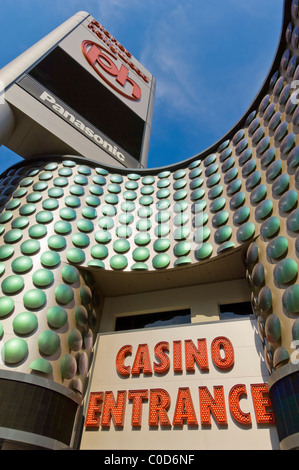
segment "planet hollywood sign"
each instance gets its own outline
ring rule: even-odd
[[[215,420],[218,426],[226,428],[228,424],[227,402],[231,417],[239,425],[243,427],[251,427],[253,418],[246,405],[249,395],[251,395],[256,425],[267,425],[274,422],[271,404],[266,383],[261,382],[248,385],[241,383],[235,384],[228,389],[221,384],[216,384],[211,387],[204,385],[195,386],[197,390],[194,394],[189,386],[181,386],[177,388],[174,404],[172,404],[171,395],[164,387],[141,388],[112,391],[94,391],[90,393],[85,423],[85,429],[98,428],[109,429],[113,422],[115,428],[124,429],[127,403],[131,405],[130,421],[132,428],[139,429],[145,426],[153,429],[159,427],[166,429],[170,429],[184,426],[210,428],[212,423],[211,416]],[[185,373],[187,378],[191,377],[194,386],[194,376],[198,374],[198,379],[197,385],[201,383],[201,376],[207,377],[211,369],[211,365],[221,373],[228,374],[234,369],[235,361],[235,352],[232,342],[225,336],[217,336],[209,344],[206,338],[178,340],[157,342],[151,351],[148,343],[139,344],[134,347],[130,344],[125,344],[118,349],[114,357],[115,371],[120,380],[132,378],[137,379],[144,377],[160,378],[160,384],[164,381],[168,383],[167,374],[179,375]],[[148,421],[146,424],[142,418],[145,405],[147,408]],[[199,403],[199,411],[198,416],[195,410],[196,399]],[[241,406],[240,399],[245,399]]]
[[[89,40],[82,41],[81,48],[84,57],[98,75],[112,88],[126,98],[133,101],[139,101],[141,98],[141,89],[137,82],[129,75],[132,70],[145,84],[149,83],[149,79],[140,69],[136,64],[130,53],[101,25],[95,19],[88,24],[88,28],[92,31],[97,39],[100,39],[104,46]]]

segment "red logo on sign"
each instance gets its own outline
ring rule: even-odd
[[[129,99],[135,101],[139,100],[141,96],[141,89],[133,79],[128,76],[130,70],[122,64],[119,69],[115,62],[117,60],[112,53],[98,44],[88,40],[82,42],[81,48],[85,57],[88,62],[102,79],[117,92]],[[127,91],[130,90],[130,93]]]

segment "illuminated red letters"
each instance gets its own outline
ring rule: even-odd
[[[170,426],[170,422],[168,417],[167,412],[170,406],[170,396],[166,390],[160,389],[151,389],[150,392],[149,415],[149,426],[158,426],[160,421],[161,426]]]
[[[129,75],[129,70],[122,63],[119,70],[116,64],[116,57],[107,49],[91,41],[86,40],[82,42],[81,48],[84,56],[87,61],[104,81],[116,91],[130,100],[137,101],[141,98],[141,90],[139,86]],[[125,87],[126,83],[129,83],[131,87],[131,93],[125,91]]]
[[[195,412],[191,395],[190,390],[187,386],[183,388],[179,388],[178,392],[176,406],[173,421],[173,425],[181,426],[185,423],[189,425],[197,426],[198,424]]]
[[[137,377],[141,374],[150,375],[153,373],[161,375],[167,373],[170,368],[170,359],[169,355],[170,349],[168,341],[161,341],[154,346],[154,354],[158,362],[154,362],[152,367],[151,359],[149,349],[147,344],[139,344],[137,350],[132,367],[124,361],[133,354],[133,345],[124,345],[118,352],[116,358],[116,368],[119,374],[125,377],[132,375]],[[209,372],[209,367],[207,346],[205,338],[197,339],[197,347],[192,340],[185,340],[185,369],[187,373],[195,373],[195,366],[196,364],[201,372]],[[234,350],[231,342],[225,337],[216,337],[211,344],[211,354],[212,360],[216,367],[222,370],[227,370],[232,368],[234,364]],[[176,373],[183,373],[182,342],[178,340],[173,342],[173,371]]]
[[[173,371],[176,373],[182,373],[183,369],[182,364],[182,360],[181,341],[179,340],[175,341],[173,341]]]
[[[274,423],[274,416],[272,412],[267,410],[268,407],[271,407],[271,402],[270,398],[268,394],[268,389],[266,384],[251,384],[251,391],[253,398],[254,405],[257,422],[259,424],[263,424]]]
[[[123,428],[125,424],[126,401],[131,404],[131,426],[136,429],[142,427],[142,414],[145,406],[148,406],[148,426],[166,428],[187,426],[202,427],[206,428],[211,426],[212,417],[218,426],[224,427],[228,425],[227,408],[225,397],[227,393],[227,402],[231,417],[241,426],[248,427],[252,424],[251,412],[246,411],[247,400],[241,403],[241,399],[248,399],[246,384],[237,384],[226,390],[223,385],[214,385],[212,390],[204,385],[199,386],[193,380],[193,390],[186,386],[178,386],[172,419],[169,418],[171,403],[171,394],[163,388],[118,390],[115,396],[112,391],[91,392],[85,423],[86,428],[110,428],[112,421],[116,428]],[[182,341],[174,340],[171,345],[166,341],[160,341],[153,346],[153,360],[147,343],[139,344],[135,349],[129,344],[120,347],[116,355],[116,370],[121,378],[128,379],[129,384],[136,383],[141,375],[145,377],[154,375],[160,377],[168,373],[172,365],[174,375],[186,372],[185,377],[196,372],[205,373],[209,372],[209,366],[207,342],[206,338],[201,338],[194,342],[190,339]],[[274,420],[267,384],[263,383],[250,384],[251,396],[257,424],[273,424]],[[211,341],[210,352],[211,359],[218,373],[230,370],[234,365],[234,348],[229,339],[223,336],[218,336]],[[197,408],[194,407],[194,397],[197,389]],[[152,377],[150,383],[154,382],[156,378]]]
[[[119,374],[126,377],[126,376],[130,376],[130,366],[125,366],[124,362],[127,356],[132,354],[132,346],[130,345],[124,345],[118,352],[116,358],[116,368]]]
[[[186,372],[195,372],[194,362],[196,362],[202,371],[208,371],[209,369],[208,364],[208,360],[206,343],[205,339],[197,339],[198,348],[196,348],[192,340],[185,340],[185,350]]]
[[[240,408],[240,404],[239,402],[241,397],[243,396],[247,397],[247,393],[246,386],[243,384],[238,384],[231,388],[231,389],[229,393],[229,405],[231,413],[234,419],[239,423],[245,425],[251,425],[251,418],[250,413],[246,413],[241,410]]]
[[[198,426],[198,421],[192,398],[191,390],[187,387],[180,387],[177,392],[176,401],[172,423],[170,421],[168,414],[171,404],[170,394],[163,388],[122,391],[117,391],[117,400],[111,391],[105,392],[91,392],[85,423],[85,428],[93,428],[101,426],[105,428],[110,428],[112,419],[115,427],[124,428],[126,400],[132,402],[131,427],[142,427],[142,413],[145,402],[149,401],[149,411],[148,426],[153,427],[169,427],[173,426],[180,427],[185,424],[189,426]],[[213,393],[205,386],[198,387],[199,398],[200,424],[206,427],[211,425],[212,415],[219,426],[227,426],[227,417],[223,385],[213,386]],[[251,392],[257,424],[269,424],[274,423],[274,414],[268,409],[271,405],[266,383],[251,384]],[[229,409],[233,419],[243,426],[250,426],[252,421],[250,413],[242,411],[240,405],[240,397],[247,397],[246,384],[237,384],[230,389],[228,396]]]
[[[147,344],[142,344],[138,346],[131,373],[133,376],[140,375],[140,373],[142,373],[146,375],[151,375],[152,371],[148,346]]]
[[[234,350],[231,342],[225,337],[217,337],[212,341],[211,348],[211,352],[213,361],[216,367],[227,370],[233,366],[234,362]],[[223,353],[224,357],[220,354]]]
[[[225,405],[224,396],[223,386],[214,386],[214,399],[212,396],[207,387],[203,386],[199,388],[200,405],[201,423],[204,425],[211,425],[211,412],[219,425],[227,425],[227,421]]]
[[[103,392],[92,392],[90,395],[88,410],[85,422],[85,426],[88,428],[91,427],[98,427],[100,426],[100,422],[102,407],[102,405],[104,394]]]
[[[157,363],[154,363],[154,372],[158,374],[162,374],[167,373],[170,367],[170,360],[167,354],[165,353],[169,353],[169,343],[164,341],[160,341],[162,342],[157,343],[154,349],[154,351],[156,358],[161,362]]]
[[[117,400],[116,402],[112,391],[107,391],[109,392],[105,392],[105,397],[103,406],[102,417],[101,423],[102,427],[110,427],[111,419],[112,417],[113,422],[116,427],[123,427],[124,423],[126,391],[118,391],[117,396]]]
[[[131,425],[134,427],[139,427],[141,426],[142,414],[142,405],[144,400],[145,402],[148,398],[148,390],[130,390],[128,396],[128,400],[132,400],[133,404],[132,411]]]

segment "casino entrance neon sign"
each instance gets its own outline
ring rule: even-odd
[[[170,420],[171,397],[169,392],[163,388],[159,387],[123,390],[118,390],[116,394],[111,391],[103,391],[91,392],[85,423],[85,428],[110,428],[112,420],[115,427],[120,428],[124,427],[127,402],[132,404],[131,419],[131,426],[139,428],[146,424],[142,422],[142,412],[144,407],[148,405],[148,427],[154,427],[161,426],[161,428],[181,427],[185,424],[189,426],[211,426],[211,416],[213,416],[219,426],[227,427],[228,423],[225,393],[227,393],[229,411],[235,422],[246,427],[250,427],[252,423],[251,413],[244,410],[240,403],[241,398],[247,398],[248,392],[247,384],[238,383],[233,385],[228,392],[223,385],[214,385],[212,391],[206,386],[198,384],[195,393],[193,380],[193,390],[187,386],[177,388],[172,420]],[[195,363],[201,373],[209,373],[209,365],[206,338],[197,339],[197,345],[191,340],[184,340],[184,349],[182,340],[174,340],[172,346],[172,365],[169,354],[171,345],[166,341],[161,341],[156,344],[153,351],[156,361],[152,362],[148,344],[139,344],[136,351],[128,344],[121,347],[116,354],[115,363],[117,374],[122,378],[158,375],[162,377],[168,374],[172,368],[174,373],[179,374],[185,369],[188,374],[195,374]],[[257,424],[269,424],[274,423],[274,416],[271,410],[271,404],[266,383],[255,383],[249,385]],[[223,372],[229,372],[234,366],[235,357],[233,345],[228,338],[222,336],[214,338],[211,344],[211,357],[216,368]],[[197,416],[194,405],[195,400],[199,400],[200,416]],[[183,348],[185,352],[185,362],[182,357]]]
[[[101,78],[112,88],[123,96],[133,101],[138,101],[141,97],[141,90],[139,86],[129,75],[129,69],[124,64],[120,64],[119,69],[116,63],[117,61],[116,57],[108,50],[95,42],[88,40],[84,40],[81,45],[81,49],[85,58],[87,61]]]

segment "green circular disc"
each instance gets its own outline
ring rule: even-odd
[[[56,233],[64,235],[70,233],[72,228],[70,223],[66,221],[57,221],[54,225],[54,229]]]
[[[106,203],[111,204],[117,204],[119,199],[118,200],[118,196],[115,194],[106,194],[105,199]]]
[[[212,244],[208,243],[203,243],[201,247],[198,249],[196,251],[195,255],[197,259],[202,260],[209,257],[212,254],[213,248]]]
[[[288,241],[286,237],[282,236],[279,236],[269,242],[266,248],[267,255],[271,258],[276,259],[280,258],[282,256],[287,252],[288,246]]]
[[[81,219],[77,221],[77,227],[80,231],[88,233],[88,232],[92,232],[94,229],[94,225],[92,221],[85,219]]]
[[[65,284],[61,284],[55,288],[55,297],[57,301],[58,302],[62,304],[67,304],[72,301],[74,297],[74,293],[71,287]]]
[[[116,240],[113,244],[113,249],[118,253],[126,253],[130,248],[130,243],[125,239],[119,239],[121,240]]]
[[[79,272],[77,268],[73,266],[69,265],[65,265],[62,269],[61,273],[64,281],[69,283],[71,284],[77,282],[79,279]]]
[[[48,252],[44,252],[41,256],[41,264],[47,267],[52,268],[56,266],[60,263],[60,256],[58,253],[51,251],[46,251]]]
[[[287,212],[294,208],[294,207],[297,202],[298,198],[298,194],[296,190],[290,190],[282,196],[279,201],[279,209],[284,212]]]
[[[83,326],[87,324],[88,320],[88,312],[86,308],[82,305],[78,305],[75,310],[75,316],[76,322],[79,326]]]
[[[132,232],[132,229],[128,226],[118,226],[116,229],[116,235],[120,238],[129,238]]]
[[[191,246],[190,242],[186,241],[181,241],[174,246],[174,252],[175,256],[183,256],[187,255],[190,251],[191,250]]]
[[[52,370],[52,366],[46,359],[42,358],[37,358],[29,365],[30,369],[38,371],[48,375],[52,374],[53,368]]]
[[[12,256],[14,254],[14,250],[13,246],[8,245],[4,245],[0,247],[0,260],[5,260]]]
[[[131,270],[136,271],[144,271],[148,270],[148,267],[146,263],[140,262],[136,262],[138,263],[134,263],[131,267]]]
[[[71,185],[69,189],[70,194],[77,196],[81,196],[84,195],[84,188],[78,185],[74,185],[76,184],[72,185]]]
[[[0,297],[0,317],[3,317],[9,314],[13,311],[14,307],[14,302],[12,298],[4,296]]]
[[[38,287],[46,287],[50,285],[53,281],[54,280],[54,276],[52,272],[48,269],[39,269],[33,273],[32,279],[34,284]]]
[[[36,238],[40,238],[44,236],[47,232],[47,228],[44,225],[40,224],[36,224],[30,227],[28,232],[30,237],[35,239]]]
[[[42,193],[40,192],[35,192],[28,194],[26,198],[26,201],[32,203],[36,203],[40,201],[43,197]]]
[[[132,254],[134,260],[138,262],[141,261],[145,261],[149,258],[150,254],[149,249],[145,247],[139,247],[135,249],[134,250]]]
[[[32,188],[35,191],[43,191],[47,189],[48,188],[48,184],[45,182],[40,181],[40,182],[35,183]]]
[[[91,174],[91,170],[88,166],[84,165],[79,165],[77,169],[78,173],[85,175],[89,175]]]
[[[287,288],[283,295],[282,301],[285,308],[288,312],[293,313],[298,313],[299,311],[299,285],[297,284]]]
[[[14,318],[13,323],[13,327],[14,331],[18,334],[25,335],[32,333],[37,327],[38,323],[38,320],[35,314],[31,312],[24,312],[19,314]]]
[[[73,209],[66,207],[64,208],[62,208],[59,212],[60,217],[65,220],[72,220],[76,218],[76,211]]]
[[[101,217],[98,221],[98,226],[103,229],[105,230],[109,230],[110,229],[114,226],[114,222],[113,218],[112,218],[108,216],[103,216],[105,217]]]
[[[97,259],[94,259],[90,261],[86,264],[89,266],[90,266],[97,268],[104,268],[105,266],[103,262],[101,260]]]
[[[35,218],[37,223],[45,224],[50,223],[53,219],[53,214],[49,211],[45,210],[37,213]]]
[[[5,362],[9,364],[15,364],[19,362],[25,358],[28,352],[28,347],[27,343],[24,339],[18,338],[14,338],[9,340],[4,344],[2,351],[3,358],[4,362]]]
[[[64,194],[64,193],[63,189],[57,187],[53,187],[48,190],[48,196],[52,198],[58,198],[63,196]]]
[[[60,306],[52,306],[47,312],[47,320],[49,325],[53,328],[59,328],[65,325],[67,321],[68,316],[67,315],[67,311]]]
[[[80,197],[72,196],[66,196],[64,199],[65,204],[69,207],[73,208],[78,207],[80,206],[81,202],[79,198]]]
[[[264,184],[260,184],[254,189],[250,195],[250,199],[251,203],[257,203],[259,202],[266,196],[267,192],[267,186]]]
[[[212,219],[212,221],[213,225],[217,227],[222,225],[226,223],[229,217],[229,212],[225,210],[222,210],[214,215]],[[198,216],[202,217],[202,214],[198,214]],[[207,222],[207,218],[206,216],[206,220]]]
[[[109,232],[105,230],[100,230],[95,233],[95,240],[100,243],[107,243],[111,241],[111,236],[110,232]]]
[[[66,177],[60,176],[55,178],[54,177],[53,183],[55,186],[61,188],[59,187],[64,187],[68,185],[68,179]]]
[[[231,237],[232,233],[232,229],[230,226],[226,225],[216,230],[214,237],[216,243],[220,244],[226,241]]]
[[[111,257],[110,262],[110,266],[114,269],[121,270],[126,268],[127,264],[127,258],[123,255],[118,254]]]
[[[90,207],[86,206],[82,208],[82,213],[83,217],[84,217],[88,219],[93,219],[97,217],[97,210],[92,207]]]
[[[297,262],[291,258],[287,258],[287,259],[280,261],[275,267],[273,272],[274,278],[278,283],[287,283],[292,281],[297,274],[298,273],[298,269]]]
[[[276,234],[278,231],[280,227],[280,220],[278,217],[274,216],[272,216],[261,225],[260,231],[262,236],[268,238],[269,238]]]
[[[29,223],[29,218],[24,216],[21,216],[14,219],[13,220],[11,225],[13,229],[23,229],[27,227]]]
[[[142,233],[138,233],[134,238],[135,243],[140,246],[140,245],[142,246],[146,245],[150,242],[151,238],[149,233],[145,233],[141,232]]]
[[[36,211],[36,207],[35,204],[29,203],[22,206],[21,206],[19,211],[20,215],[24,216],[31,215]]]
[[[233,222],[236,224],[241,224],[245,222],[248,218],[250,214],[250,210],[248,206],[243,206],[236,211],[233,216]]]
[[[11,295],[13,295],[19,292],[24,286],[24,281],[22,276],[18,275],[11,275],[4,279],[1,285],[2,290],[4,294]]]
[[[166,268],[169,264],[170,262],[170,258],[168,254],[164,253],[160,253],[156,255],[155,255],[152,262],[153,263],[153,267],[157,269],[162,269]]]
[[[72,241],[75,246],[82,248],[88,246],[90,240],[89,239],[88,235],[87,235],[83,233],[75,233],[72,237]]]
[[[51,355],[55,353],[58,349],[60,346],[60,339],[57,333],[53,331],[49,330],[42,332],[39,336],[38,341],[38,345],[41,352],[46,355]]]
[[[39,180],[43,181],[47,181],[51,179],[52,179],[53,175],[52,172],[48,171],[43,171],[45,172],[40,173],[39,178]]]
[[[21,240],[23,234],[22,230],[18,229],[12,229],[5,233],[3,238],[5,243],[15,243]]]
[[[5,223],[12,219],[13,215],[14,215],[12,211],[5,211],[0,214],[0,223]]]
[[[46,295],[42,290],[38,289],[31,289],[24,294],[23,299],[24,306],[29,309],[36,309],[40,308],[45,304],[46,300]]]
[[[38,240],[26,240],[26,241],[22,243],[20,247],[21,251],[24,255],[33,255],[38,252],[40,248],[40,244]]]
[[[94,258],[99,259],[103,259],[107,257],[108,255],[108,249],[105,245],[100,244],[93,246],[91,249],[91,254]]]
[[[91,195],[87,195],[85,198],[85,201],[89,206],[96,207],[99,205],[100,205],[100,199],[96,196]]]
[[[169,249],[170,245],[170,240],[165,238],[161,238],[157,240],[156,239],[153,245],[154,250],[157,252],[164,252]]]
[[[264,219],[270,215],[272,211],[273,207],[273,203],[272,200],[268,199],[264,200],[265,201],[260,202],[256,208],[255,213],[256,217],[260,219]]]
[[[31,269],[33,265],[32,259],[30,257],[26,256],[21,256],[14,259],[11,266],[13,271],[19,274],[25,273]]]
[[[73,355],[71,354],[67,354],[62,357],[60,365],[61,375],[64,379],[69,379],[73,378],[76,373],[77,369],[77,362]]]
[[[86,176],[82,175],[75,175],[74,177],[74,181],[76,184],[83,185],[87,185],[88,183],[88,178]]]
[[[53,235],[48,238],[48,245],[50,249],[56,250],[60,250],[66,247],[66,242],[65,238],[61,235]]]
[[[67,252],[67,258],[69,262],[74,263],[82,263],[84,260],[85,262],[85,255],[84,251],[79,248],[70,248]]]
[[[244,242],[248,240],[254,235],[255,231],[255,227],[254,223],[250,222],[246,222],[241,226],[240,227],[237,232],[237,239],[239,243],[242,242]]]
[[[292,211],[287,220],[287,224],[286,224],[288,229],[294,232],[297,232],[299,229],[299,209],[294,209],[296,210]]]
[[[59,205],[59,201],[58,203],[57,199],[51,198],[47,199],[46,199],[42,202],[42,206],[44,210],[56,210]]]

